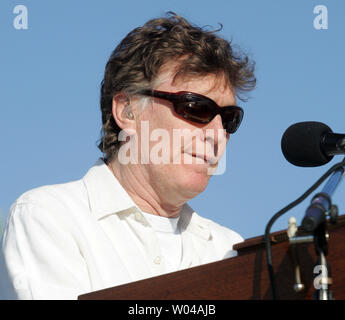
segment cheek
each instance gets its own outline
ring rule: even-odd
[[[182,119],[177,118],[172,112],[169,107],[163,106],[160,108],[155,108],[152,116],[149,121],[150,131],[150,137],[156,139],[150,139],[150,150],[159,143],[165,147],[163,148],[169,149],[170,156],[170,160],[173,164],[175,159],[176,161],[177,154],[181,154],[181,149],[183,146],[183,139],[179,143],[178,134],[179,132],[187,127],[186,122]]]
[[[151,158],[151,162],[155,163],[159,162],[159,159],[164,158],[164,163],[173,165],[169,170],[171,170],[180,172],[182,169],[177,167],[180,163],[183,167],[185,163],[183,150],[195,149],[195,137],[190,138],[183,130],[193,133],[195,129],[200,130],[201,129],[189,122],[175,115],[169,106],[152,105],[143,110],[138,126],[140,131],[138,132],[139,138],[139,155],[142,154],[140,149],[145,148],[144,153]],[[188,165],[188,159],[187,161],[187,167],[182,170],[184,174],[188,174],[188,171],[194,171],[192,167]],[[158,161],[152,161],[152,157]],[[169,154],[165,153],[168,149]],[[190,141],[192,141],[192,145],[190,145]],[[168,163],[165,159],[169,159]]]
[[[154,105],[143,115],[142,119],[149,122],[149,127],[150,136],[155,129],[157,134],[161,130],[166,135],[168,134],[170,138],[172,138],[173,130],[174,128],[178,128],[178,124],[176,123],[175,118],[171,111],[169,107],[164,105],[160,106]]]

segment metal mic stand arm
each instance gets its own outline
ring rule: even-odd
[[[311,203],[307,210],[302,222],[302,227],[305,231],[310,232],[314,232],[320,224],[326,221],[326,217],[328,216],[331,222],[335,223],[337,216],[337,210],[336,206],[332,205],[331,197],[339,184],[344,174],[345,170],[345,166],[344,166],[337,169],[331,176],[323,189],[321,193],[316,194],[312,199]]]
[[[337,169],[329,179],[321,193],[316,194],[312,199],[311,203],[307,210],[302,222],[302,227],[305,231],[313,233],[315,248],[317,254],[319,258],[316,267],[320,268],[321,274],[320,283],[316,283],[316,290],[315,298],[319,300],[326,300],[333,299],[332,294],[328,287],[332,282],[330,275],[330,270],[326,260],[326,256],[328,252],[327,240],[328,236],[326,226],[327,218],[332,223],[336,223],[338,215],[338,207],[332,204],[331,197],[341,181],[345,171],[345,166],[344,166]]]

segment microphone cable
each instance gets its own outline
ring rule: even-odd
[[[275,221],[279,218],[285,213],[290,210],[303,201],[316,189],[335,171],[340,168],[345,166],[345,158],[340,162],[333,166],[320,178],[303,194],[297,199],[276,213],[272,217],[267,224],[265,230],[264,240],[265,242],[266,254],[267,268],[269,276],[270,284],[272,295],[272,300],[277,300],[277,297],[275,283],[273,266],[272,261],[271,242],[270,235],[270,231]]]

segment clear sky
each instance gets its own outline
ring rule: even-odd
[[[317,168],[296,168],[285,160],[280,149],[281,137],[288,126],[299,121],[320,121],[326,123],[334,132],[345,133],[345,46],[344,42],[345,20],[345,2],[336,0],[301,1],[247,0],[236,1],[228,0],[199,1],[194,0],[146,1],[88,0],[0,0],[0,94],[0,208],[4,219],[12,202],[25,191],[42,185],[61,183],[81,178],[101,155],[95,144],[100,137],[101,117],[99,106],[99,87],[103,76],[105,64],[112,50],[128,32],[152,18],[162,16],[168,11],[174,11],[197,25],[217,28],[219,22],[224,26],[221,35],[239,46],[256,61],[258,85],[248,102],[240,104],[245,110],[245,117],[239,131],[231,137],[227,151],[226,173],[212,178],[205,192],[189,202],[199,214],[237,231],[245,238],[263,234],[267,222],[274,213],[299,196],[331,166],[342,159],[338,156],[325,166]],[[288,217],[294,215],[299,224],[310,199],[289,212],[274,225],[273,230],[286,229]],[[314,8],[318,5],[325,5],[328,10],[328,29],[318,30],[314,28]],[[25,5],[28,12],[28,29],[15,30],[14,21],[16,14],[12,12],[17,5]],[[345,213],[345,185],[341,184],[332,200],[339,206],[341,213]]]

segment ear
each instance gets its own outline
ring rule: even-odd
[[[125,93],[120,93],[116,94],[113,98],[112,103],[112,114],[117,125],[123,130],[127,131],[129,135],[133,134],[134,131],[135,133],[136,127],[136,123],[134,118],[134,114],[132,110],[131,101],[130,97]]]

